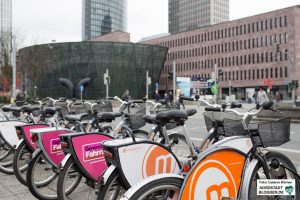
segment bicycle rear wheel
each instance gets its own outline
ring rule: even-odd
[[[170,199],[174,200],[179,198],[179,193],[183,183],[183,179],[181,179],[173,177],[167,177],[159,179],[150,182],[144,185],[133,194],[130,198],[131,199],[137,200],[141,200],[166,199]]]
[[[267,179],[263,169],[261,165],[259,164],[258,164],[255,169],[252,175],[249,187],[248,198],[248,200],[268,200],[272,199],[277,200],[285,199],[296,200],[300,199],[299,182],[299,181],[295,175],[290,171],[281,167],[278,169],[274,170],[270,169],[270,174],[272,179],[295,179],[296,185],[296,195],[294,196],[281,196],[275,195],[277,196],[267,195],[257,195],[257,180],[262,179]],[[294,165],[288,157],[283,154],[278,152],[270,151],[265,154],[266,159],[268,163],[268,165],[271,163],[272,159],[277,159],[283,166],[287,167],[297,173],[297,171]]]
[[[32,194],[32,195],[41,200],[52,200],[57,199],[57,194],[56,190],[57,186],[57,179],[58,175],[57,173],[53,171],[53,166],[44,159],[42,151],[41,151],[33,158],[28,166],[28,168],[26,176],[26,181],[29,189]]]

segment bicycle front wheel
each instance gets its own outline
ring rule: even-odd
[[[25,141],[23,141],[18,147],[15,152],[14,154],[13,163],[13,170],[16,177],[23,185],[27,186],[26,177],[27,170],[28,166],[29,161],[30,162],[32,154],[31,150],[28,147]]]
[[[158,179],[150,182],[144,185],[133,194],[130,198],[130,199],[139,200],[144,200],[163,199],[170,199],[175,200],[179,198],[179,193],[183,183],[183,179],[172,177],[166,177],[164,178]]]
[[[294,172],[297,173],[297,171],[294,165],[288,157],[281,153],[272,151],[268,151],[265,155],[266,160],[268,165],[268,167],[273,159],[277,159],[280,163],[282,165],[292,170],[293,172],[289,171],[288,169],[284,169],[283,167],[279,167],[279,168],[275,170],[271,169],[270,170],[269,172],[272,179],[294,179],[296,183],[296,187],[295,196],[283,196],[273,195],[275,196],[269,195],[257,195],[257,181],[260,179],[267,179],[265,173],[261,164],[258,164],[255,169],[252,175],[249,187],[248,196],[248,200],[268,200],[272,199],[276,200],[283,199],[297,200],[300,199],[299,182],[299,181],[295,175]]]

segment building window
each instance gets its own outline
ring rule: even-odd
[[[255,80],[255,70],[253,68],[252,73],[252,79]]]
[[[275,71],[275,78],[278,78],[278,68],[276,66]]]
[[[240,71],[240,80],[243,80],[243,73],[244,72]]]
[[[273,62],[273,52],[270,52],[270,62]]]
[[[279,22],[279,27],[282,27],[282,17],[280,17]]]
[[[268,30],[268,20],[265,20],[265,30]]]
[[[244,80],[247,80],[247,71],[245,69],[244,74]]]
[[[277,27],[277,18],[275,16],[274,25],[275,30]]]
[[[261,79],[264,79],[264,69],[261,69]]]
[[[256,76],[257,74],[257,79],[261,78],[259,76],[259,69],[257,69],[257,73]]]
[[[283,70],[281,66],[280,68],[280,78],[284,77],[283,76]]]
[[[287,26],[287,16],[284,16],[284,26]]]
[[[266,72],[266,78],[269,78],[269,71],[267,67]]]
[[[288,70],[286,66],[285,69],[285,77],[288,77]]]
[[[273,26],[273,22],[271,18],[270,21],[270,29],[274,28],[271,26]]]
[[[271,68],[270,71],[270,78],[273,78],[273,68]]]

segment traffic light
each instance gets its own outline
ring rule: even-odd
[[[173,80],[173,72],[168,72],[168,79]]]

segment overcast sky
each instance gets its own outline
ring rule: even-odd
[[[23,40],[23,46],[42,43],[48,43],[55,39],[58,42],[77,41],[81,41],[81,5],[82,0],[13,0],[13,27],[18,37]],[[128,29],[127,31],[131,33],[131,40],[136,41],[144,37],[168,32],[168,0],[128,0]],[[245,17],[282,8],[300,4],[300,0],[230,0],[230,18],[231,20]]]

